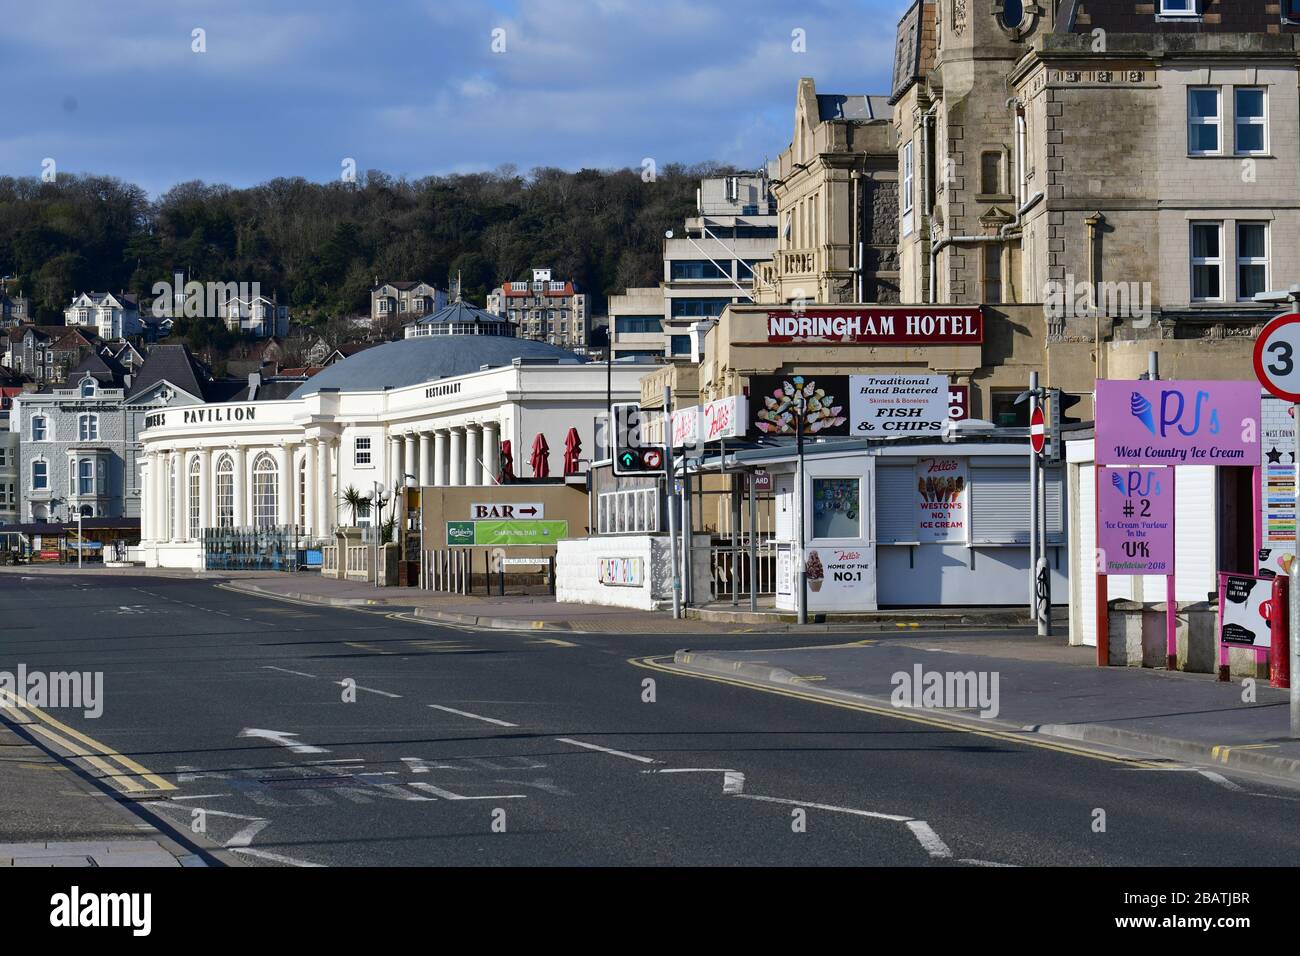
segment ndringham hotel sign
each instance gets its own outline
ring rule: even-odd
[[[775,344],[806,342],[834,342],[879,345],[981,345],[984,337],[983,316],[980,308],[947,308],[942,311],[927,311],[903,307],[899,308],[877,308],[848,311],[829,309],[773,312],[768,315],[768,342]]]

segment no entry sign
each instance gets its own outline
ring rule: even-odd
[[[1287,313],[1274,318],[1264,327],[1256,341],[1254,352],[1254,369],[1259,382],[1272,394],[1290,403],[1300,403],[1300,313]]]
[[[1041,454],[1045,444],[1045,419],[1041,407],[1036,407],[1032,413],[1030,424],[1030,431],[1031,445],[1035,454]]]

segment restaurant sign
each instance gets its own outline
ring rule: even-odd
[[[794,311],[775,311],[768,314],[767,341],[771,344],[834,342],[841,343],[879,345],[978,345],[984,341],[983,315],[980,308],[947,307],[940,309],[918,309],[914,307],[878,307],[857,309],[809,309]]]

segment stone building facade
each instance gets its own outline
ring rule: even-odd
[[[1165,1],[1105,0],[977,4],[954,0],[918,0],[899,24],[892,98],[901,180],[905,185],[899,236],[903,301],[994,304],[1041,303],[1050,366],[1088,362],[1094,375],[1113,377],[1153,340],[1220,340],[1250,336],[1277,307],[1253,302],[1255,292],[1286,287],[1300,277],[1300,146],[1297,25],[1276,0],[1195,0],[1167,6]],[[1220,354],[1236,362],[1245,350],[1230,347]],[[1188,345],[1176,347],[1190,363],[1199,364]],[[1251,375],[1249,364],[1217,374]]]
[[[777,204],[778,238],[772,261],[756,268],[755,303],[788,303],[895,302],[899,301],[897,252],[898,178],[891,109],[884,96],[819,94],[812,78],[802,78],[798,84],[792,142],[773,163],[771,186]]]

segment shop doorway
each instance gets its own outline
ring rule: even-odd
[[[1219,519],[1217,526],[1218,569],[1233,573],[1254,574],[1256,566],[1254,468],[1238,466],[1220,466],[1216,470]]]

